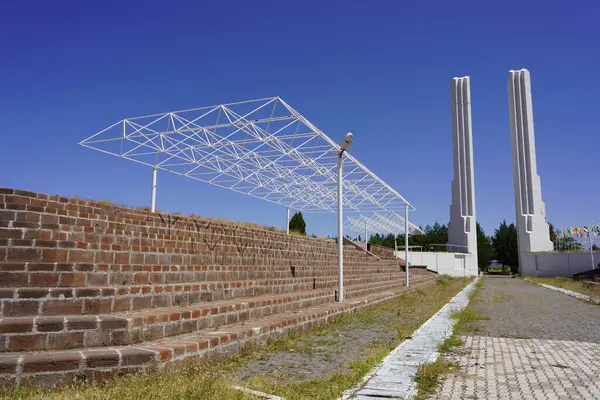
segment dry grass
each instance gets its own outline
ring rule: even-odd
[[[590,296],[590,298],[594,300],[595,303],[600,302],[600,284],[595,284],[597,285],[587,283],[584,281],[573,280],[572,278],[564,277],[542,278],[531,278],[527,278],[527,279],[537,283],[541,283],[562,288]]]
[[[214,364],[198,364],[179,373],[159,374],[155,372],[139,376],[128,376],[115,379],[102,385],[76,384],[66,387],[52,390],[26,387],[0,392],[0,398],[8,400],[103,400],[107,399],[122,400],[129,399],[142,400],[195,399],[236,400],[255,399],[254,395],[250,396],[242,392],[231,389],[232,382],[216,371]]]

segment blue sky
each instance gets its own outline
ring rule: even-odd
[[[135,206],[149,204],[151,172],[145,167],[77,146],[77,142],[123,118],[269,96],[281,96],[333,139],[339,141],[348,130],[355,134],[352,154],[411,201],[418,210],[410,216],[419,224],[448,221],[452,178],[450,80],[454,76],[471,76],[477,218],[490,234],[502,219],[515,220],[507,97],[507,74],[510,69],[529,68],[532,78],[538,166],[549,220],[558,227],[577,226],[598,222],[598,167],[600,100],[599,3],[538,1],[513,3],[470,1],[449,2],[345,1],[112,2],[3,2],[0,11],[0,147],[0,185],[48,193],[112,201]],[[163,210],[250,221],[284,228],[284,208],[170,174],[159,174],[158,207]],[[308,231],[323,235],[335,233],[335,215],[306,215]]]

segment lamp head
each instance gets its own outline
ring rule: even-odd
[[[350,146],[353,141],[353,134],[349,132],[350,133],[347,133],[343,141],[341,142],[340,147],[340,152],[344,152]]]

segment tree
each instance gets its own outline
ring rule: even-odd
[[[476,225],[477,237],[477,244],[478,262],[479,270],[483,271],[487,271],[488,267],[494,256],[494,252],[491,243],[490,237],[486,235],[481,225],[477,221]]]
[[[303,235],[306,235],[306,224],[304,220],[301,212],[296,212],[290,220],[289,225],[289,227],[290,231],[294,231],[299,233]]]
[[[555,245],[556,251],[564,252],[575,251],[582,251],[584,246],[574,238],[569,236],[566,237],[556,238]]]
[[[511,267],[511,272],[516,274],[519,270],[518,249],[517,231],[514,224],[507,225],[505,219],[500,225],[498,229],[496,229],[491,239],[491,241],[494,253],[494,258],[501,264]]]

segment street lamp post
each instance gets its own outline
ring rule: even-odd
[[[151,212],[155,214],[156,206],[156,199],[157,179],[157,170],[154,166],[152,174],[152,180],[151,201]]]
[[[405,267],[406,285],[408,288],[409,284],[409,263],[408,258],[409,240],[408,235],[409,237],[409,231],[408,210],[408,204],[405,203],[405,228],[404,226],[405,234]]]
[[[342,174],[343,154],[351,144],[353,140],[353,136],[352,133],[347,133],[344,139],[340,145],[337,162],[338,184],[337,198],[338,204],[338,283],[338,290],[337,301],[341,303],[344,299],[343,274],[343,194],[342,187],[343,179]]]

